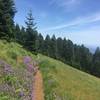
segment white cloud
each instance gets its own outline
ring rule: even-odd
[[[58,38],[59,36],[61,37],[65,37],[72,40],[74,43],[80,44],[84,44],[90,46],[95,46],[93,47],[100,46],[100,38],[99,40],[100,36],[100,24],[98,24],[94,25],[94,22],[96,22],[100,21],[100,12],[99,12],[97,13],[96,13],[86,17],[79,17],[72,21],[67,24],[63,24],[52,27],[50,27],[45,29],[39,30],[42,31],[44,33],[48,33],[46,34],[50,33],[50,35],[55,34]],[[91,25],[88,27],[83,29],[75,30],[76,27],[76,29],[80,27],[82,25]],[[65,28],[72,28],[72,32],[71,29],[69,33],[69,31],[64,29]]]
[[[87,24],[92,23],[98,21],[100,21],[100,12],[98,13],[96,13],[92,15],[85,17],[79,17],[72,21],[67,24],[62,24],[55,26],[43,29],[40,30],[43,31],[48,31],[53,30],[57,30],[70,27],[70,28],[73,27],[77,27],[79,25]]]
[[[52,0],[50,2],[51,5],[55,5],[59,7],[65,8],[64,9],[69,10],[70,9],[71,10],[73,5],[73,8],[77,6],[81,3],[82,0]],[[70,8],[71,8],[71,9]]]
[[[69,34],[63,34],[66,36],[70,39],[75,43],[80,44],[84,44],[90,46],[100,46],[100,38],[99,40],[100,34],[100,26],[95,26],[97,27],[92,27],[88,29],[82,30],[78,32],[73,32]]]

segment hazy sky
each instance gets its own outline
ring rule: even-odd
[[[100,46],[100,0],[15,0],[17,11],[18,11],[15,18],[15,21],[21,25],[24,25],[25,18],[29,10],[32,9],[33,15],[37,24],[38,30],[40,32],[45,36],[47,35],[45,34],[50,34],[50,35],[54,34],[58,37],[65,37],[71,39],[74,43],[83,44],[91,46]]]

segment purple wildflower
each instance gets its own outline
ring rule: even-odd
[[[28,64],[27,66],[27,70],[30,72],[33,72],[33,65],[32,64]]]
[[[5,62],[2,60],[0,60],[0,65],[4,64]]]
[[[27,64],[31,62],[32,61],[31,57],[27,56],[25,56],[24,59],[24,63]]]
[[[19,96],[22,97],[24,96],[24,92],[22,91],[20,91]]]
[[[12,70],[10,65],[6,64],[5,63],[4,68],[5,73],[12,73]]]

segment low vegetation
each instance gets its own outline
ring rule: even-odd
[[[19,45],[16,43],[8,43],[5,41],[0,41],[0,63],[3,63],[1,64],[0,65],[0,100],[17,100],[25,98],[27,98],[24,100],[28,100],[27,97],[29,97],[31,95],[30,88],[32,84],[33,75],[28,71],[26,66],[20,60],[17,62],[16,58],[20,56],[21,57],[29,56],[34,60],[38,61],[40,64],[40,69],[42,72],[43,76],[44,86],[45,100],[99,100],[100,96],[99,94],[100,92],[100,79],[95,77],[88,74],[75,69],[61,62],[39,54],[38,55],[34,55],[29,52],[25,50]],[[4,63],[7,64],[8,67],[7,68],[1,65]],[[10,71],[10,74],[5,73],[4,67],[6,70]],[[9,91],[6,91],[7,90]]]
[[[33,74],[31,62],[32,60],[35,56],[21,48],[21,46],[15,43],[8,43],[5,41],[0,41],[0,100],[29,100],[31,99],[32,88],[33,80]]]
[[[85,73],[73,68],[72,67],[65,64],[59,61],[52,59],[48,57],[42,56],[44,55],[39,55],[41,62],[40,64],[43,75],[44,81],[45,96],[45,100],[99,100],[100,98],[100,79],[86,73]]]

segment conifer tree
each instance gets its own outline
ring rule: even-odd
[[[51,47],[50,45],[51,49],[51,57],[56,58],[56,51],[57,49],[56,38],[54,34],[51,39]]]
[[[100,48],[98,46],[93,56],[92,65],[92,69],[91,70],[92,74],[96,75],[96,76],[100,77]]]
[[[37,27],[36,28],[36,23],[34,21],[33,14],[32,16],[32,12],[30,9],[30,12],[29,12],[27,17],[25,18],[27,19],[25,23],[26,23],[26,39],[25,46],[28,50],[32,51],[36,51],[35,48],[35,44],[37,36],[37,34],[38,34],[36,29]]]
[[[20,43],[21,37],[21,32],[20,28],[18,24],[16,24],[15,27],[15,38],[16,42]]]
[[[14,28],[14,19],[13,21],[16,12],[15,5],[13,0],[0,0],[0,39],[5,39],[10,40],[14,39],[14,32],[13,34]]]
[[[44,45],[45,49],[44,47],[44,54],[47,54],[45,55],[50,56],[50,37],[51,36],[47,35],[44,42],[45,42]]]
[[[35,44],[36,42],[35,47],[37,52],[42,53],[43,53],[44,47],[45,49],[44,44],[44,39],[42,35],[40,34],[38,34],[37,38]]]

